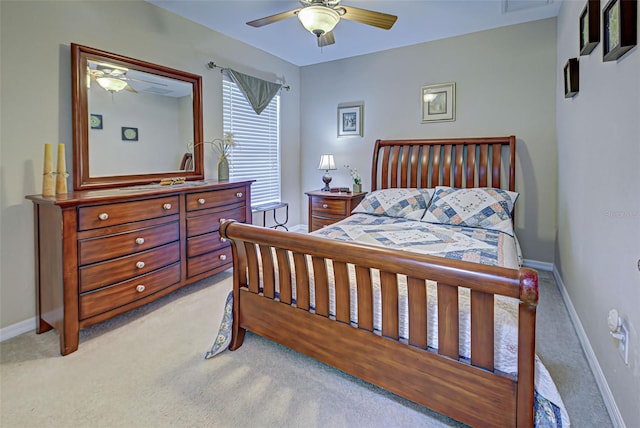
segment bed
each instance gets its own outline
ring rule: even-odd
[[[228,220],[221,225],[220,235],[231,242],[233,254],[233,291],[229,303],[230,351],[240,348],[247,330],[267,338],[436,411],[473,426],[540,426],[555,420],[557,426],[567,426],[568,419],[552,382],[541,388],[552,392],[541,394],[534,387],[534,379],[548,374],[535,355],[535,325],[539,278],[534,270],[520,267],[517,241],[499,228],[512,224],[511,216],[495,230],[487,231],[457,226],[461,244],[444,245],[453,241],[442,232],[424,231],[440,240],[436,251],[425,252],[412,243],[427,225],[420,223],[429,210],[435,218],[443,212],[431,208],[438,196],[457,190],[500,192],[514,197],[507,209],[512,216],[515,199],[515,136],[503,137],[424,140],[378,140],[374,147],[371,184],[372,196],[359,212],[334,225],[309,235],[263,228]],[[389,220],[379,213],[385,194],[410,193],[415,197],[408,204],[423,210],[418,214],[404,202],[397,211],[405,212]],[[505,256],[489,256],[483,245],[471,252],[460,251],[467,240],[476,239],[479,232],[487,241],[503,240],[499,246],[514,248]],[[502,320],[505,301],[514,318],[512,344],[503,343]],[[503,368],[502,349],[508,347],[513,354],[513,370]],[[545,407],[549,394],[556,403]],[[401,244],[388,246],[390,236]]]

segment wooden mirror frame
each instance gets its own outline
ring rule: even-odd
[[[87,74],[87,60],[106,61],[132,69],[186,82],[192,85],[194,142],[203,141],[202,98],[202,77],[197,75],[163,66],[71,43],[73,144],[73,160],[74,190],[83,190],[121,187],[131,185],[139,185],[157,182],[164,178],[177,177],[184,177],[188,180],[200,180],[204,179],[203,161],[204,155],[202,143],[193,147],[193,171],[172,171],[142,174],[91,177],[89,166],[89,124]],[[187,141],[184,144],[187,151]]]

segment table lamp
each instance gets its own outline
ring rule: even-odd
[[[325,170],[325,173],[322,178],[325,185],[321,190],[324,191],[330,191],[329,183],[331,182],[332,178],[330,174],[329,175],[329,170],[336,170],[333,154],[322,154],[318,167],[319,170]]]

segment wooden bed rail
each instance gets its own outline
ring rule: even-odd
[[[510,269],[454,260],[270,229],[226,220],[220,226],[220,235],[231,241],[234,261],[234,321],[231,351],[242,345],[245,331],[250,330],[404,397],[472,425],[501,426],[531,426],[533,422],[535,330],[535,316],[538,299],[538,280],[536,272],[528,268]],[[494,294],[519,299],[518,336],[518,376],[494,371]],[[469,288],[471,360],[464,362],[459,356],[459,287]],[[427,347],[428,312],[426,279],[437,282],[438,350]],[[407,342],[400,347],[398,313],[400,276],[406,278],[408,314]],[[379,272],[381,303],[381,335],[373,333],[372,271]],[[358,323],[356,329],[350,325],[350,286],[349,269],[355,270]],[[405,368],[394,367],[400,372],[393,376],[366,367],[376,361],[380,364],[394,364],[404,360]],[[450,400],[451,388],[469,395],[469,407]],[[330,277],[335,287],[335,314],[331,318],[329,311]],[[438,365],[437,375],[421,381],[407,380],[431,369]],[[363,345],[336,348],[335,340],[346,340],[347,336]],[[314,293],[316,307],[311,307],[310,286]],[[477,411],[484,401],[488,407],[486,413]],[[386,348],[387,338],[397,344]],[[413,388],[406,388],[406,382],[412,382]]]

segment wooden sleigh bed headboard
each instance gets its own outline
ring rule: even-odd
[[[434,188],[439,185],[461,188],[476,187],[485,187],[504,188],[515,192],[515,136],[502,137],[414,140],[377,140],[374,149],[371,183],[371,190],[391,188]]]
[[[494,426],[533,426],[535,326],[538,285],[537,272],[526,268],[512,269],[413,253],[403,250],[338,241],[311,235],[282,231],[224,220],[220,229],[221,237],[231,240],[234,266],[233,322],[231,350],[239,349],[248,330],[386,389],[406,398],[471,425]],[[422,140],[380,140],[376,142],[373,157],[371,189],[448,186],[457,187],[500,187],[515,190],[515,137]],[[494,370],[494,298],[499,295],[518,298],[518,375],[514,376]],[[469,289],[471,296],[471,360],[459,360],[458,295],[460,288]],[[427,348],[427,309],[425,291],[427,281],[437,282],[439,350]],[[398,340],[398,281],[402,276],[410,285],[408,300],[408,343]],[[376,334],[368,321],[372,315],[372,279],[374,271],[379,273],[382,287],[382,334]],[[335,282],[335,317],[329,317],[329,296]],[[349,307],[355,307],[359,321],[356,327],[350,325]],[[309,289],[315,290],[315,309],[309,305]],[[349,286],[357,287],[357,302],[351,301]],[[348,267],[356,270],[355,285],[347,276]],[[327,266],[332,266],[332,280]]]

